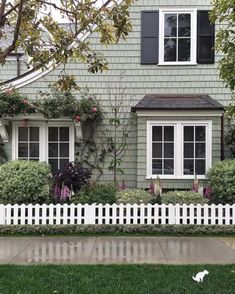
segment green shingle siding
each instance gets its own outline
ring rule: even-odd
[[[166,7],[210,9],[210,0],[169,0],[137,0],[131,8],[131,17],[133,21],[133,31],[128,37],[126,41],[121,41],[118,45],[102,46],[99,42],[99,38],[97,33],[92,33],[88,40],[93,44],[93,48],[103,53],[108,58],[110,71],[105,73],[92,75],[87,72],[87,66],[76,62],[71,62],[65,66],[67,73],[75,75],[79,84],[82,88],[89,87],[90,93],[95,94],[101,99],[102,106],[107,113],[110,113],[109,102],[109,90],[116,91],[120,82],[120,74],[125,71],[125,77],[122,86],[126,89],[124,99],[128,101],[132,99],[131,106],[134,106],[145,94],[158,93],[175,94],[179,93],[192,94],[208,94],[222,104],[227,105],[230,98],[229,90],[224,87],[218,76],[217,64],[190,66],[172,66],[140,65],[140,30],[141,32],[140,19],[142,10],[156,10],[162,7]],[[130,134],[130,138],[128,142],[128,150],[122,166],[125,168],[125,179],[130,187],[136,186],[138,181],[138,187],[147,187],[149,182],[145,180],[146,172],[146,118],[138,118],[138,130]],[[49,82],[55,81],[63,68],[64,67],[60,66],[55,69],[45,76],[19,90],[33,99],[37,96],[38,91],[47,91]],[[213,142],[212,146],[213,154],[213,163],[217,162],[220,158],[220,118],[213,118]],[[183,180],[178,181],[166,180],[163,187],[172,189],[183,188],[189,188],[191,181]],[[100,178],[100,181],[108,182],[112,180],[112,174],[105,168],[104,173]],[[169,118],[163,117],[162,120],[181,119],[176,117]],[[10,141],[7,148],[11,153]],[[94,178],[99,174],[94,171]],[[216,61],[220,57],[216,56]],[[5,74],[5,70],[0,72]],[[120,176],[120,181],[123,177],[124,176]]]

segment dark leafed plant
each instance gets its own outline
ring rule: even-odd
[[[91,172],[89,170],[82,167],[81,163],[77,162],[69,162],[62,170],[58,170],[56,174],[54,176],[54,181],[53,194],[56,199],[64,201],[71,197],[74,193],[78,193],[80,191],[81,187],[88,183],[89,180],[91,176]]]

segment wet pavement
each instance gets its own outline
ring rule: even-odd
[[[221,238],[209,237],[112,237],[16,237],[0,237],[0,264],[109,264],[146,263],[169,264],[226,264],[235,263],[235,237]]]

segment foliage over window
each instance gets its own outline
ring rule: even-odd
[[[42,97],[35,100],[30,100],[20,94],[16,91],[14,89],[3,92],[0,93],[0,117],[8,116],[12,116],[20,114],[24,114],[39,113],[43,114],[46,118],[50,119],[54,119],[62,117],[69,117],[76,121],[89,121],[98,123],[102,121],[103,117],[103,111],[100,105],[100,103],[96,98],[91,96],[86,93],[81,94],[81,97],[77,98],[70,92],[64,92],[60,93],[54,89],[49,93],[42,94]]]

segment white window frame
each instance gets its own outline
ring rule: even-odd
[[[159,64],[157,65],[197,65],[196,58],[197,38],[197,10],[195,9],[165,9],[161,8],[163,9],[159,9]],[[191,60],[189,61],[164,61],[164,15],[168,13],[186,13],[191,15],[191,41],[190,52]]]
[[[29,127],[33,126],[35,127],[39,127],[39,162],[44,162],[42,161],[48,162],[48,127],[54,127],[52,126],[61,127],[69,127],[69,161],[74,161],[74,146],[75,142],[74,137],[74,124],[69,122],[44,122],[28,121],[27,126]],[[22,125],[22,121],[13,121],[12,126],[12,160],[16,160],[19,159],[18,156],[18,127]]]
[[[196,175],[184,175],[183,172],[184,168],[183,167],[183,126],[206,126],[206,161],[205,159],[206,165],[206,173],[212,165],[212,120],[206,120],[204,121],[147,121],[147,133],[146,148],[147,152],[146,165],[146,179],[156,179],[158,175],[160,179],[193,179]],[[152,126],[174,126],[174,175],[160,175],[152,174]],[[198,175],[197,177],[200,179],[205,179],[207,175]]]

